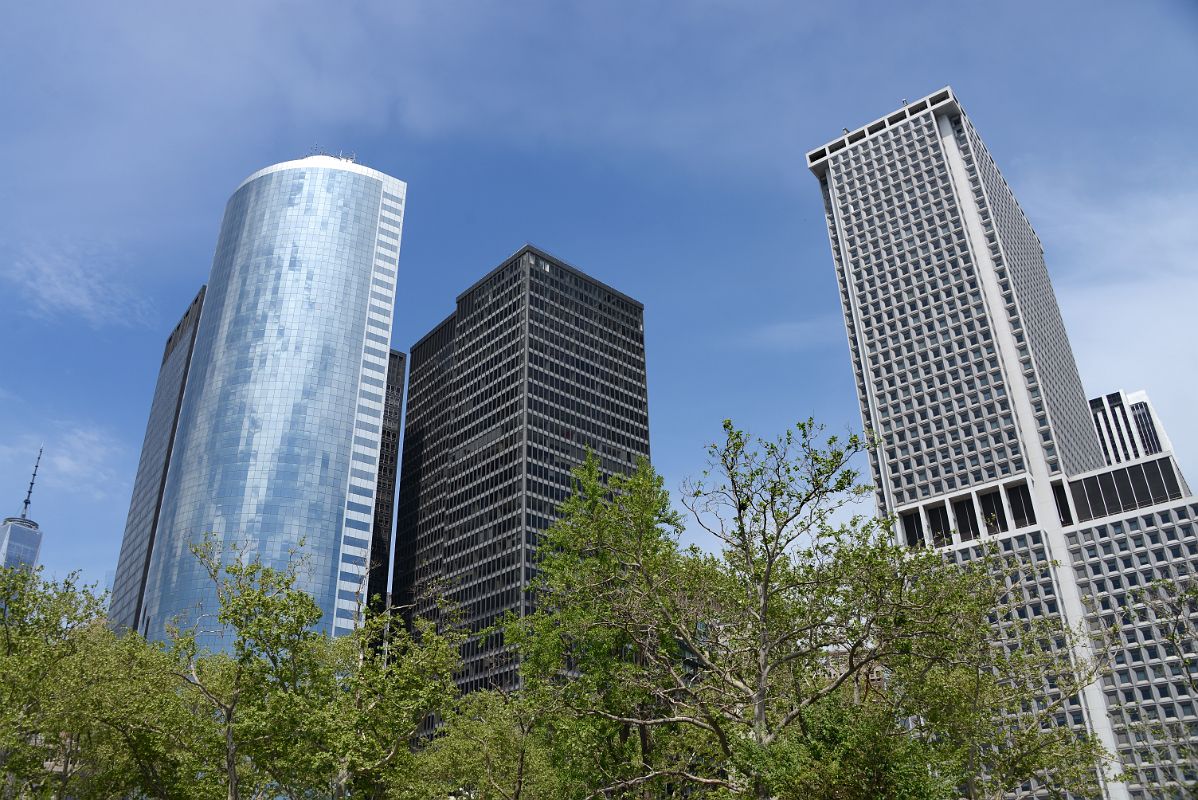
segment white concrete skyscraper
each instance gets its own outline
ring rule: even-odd
[[[1112,624],[1138,588],[1158,578],[1185,579],[1198,570],[1198,498],[1191,496],[1167,444],[1104,453],[1097,407],[1087,402],[1036,234],[953,93],[948,87],[807,153],[808,166],[820,181],[863,420],[882,440],[871,461],[879,509],[898,518],[898,534],[910,547],[935,546],[960,562],[976,558],[989,538],[1005,553],[1055,566],[1032,572],[1023,587],[1024,598],[1043,614],[1059,614],[1072,626]],[[1147,618],[1124,625],[1112,673],[1067,707],[1070,723],[1087,726],[1133,772],[1129,783],[1107,783],[1108,797],[1154,797],[1179,776],[1178,751],[1143,760],[1136,739],[1155,723],[1166,724],[1198,740],[1193,691],[1181,658],[1164,646],[1161,631]],[[1119,418],[1125,430],[1136,422]]]

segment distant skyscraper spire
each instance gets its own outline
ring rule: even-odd
[[[31,497],[44,447],[40,447],[24,502],[20,517],[6,517],[0,525],[0,567],[12,568],[25,567],[31,568],[36,565],[42,539],[42,533],[37,523],[28,518]]]
[[[43,453],[44,445],[39,447],[39,451],[32,474],[30,483],[23,504],[21,519],[28,519],[28,512],[31,501],[31,497],[40,464],[40,459]]]

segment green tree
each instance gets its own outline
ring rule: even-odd
[[[1022,616],[1004,578],[1014,568],[993,555],[961,569],[936,554],[897,548],[887,522],[845,513],[868,492],[852,466],[868,445],[858,437],[827,436],[810,420],[772,441],[753,440],[726,421],[724,442],[711,446],[709,471],[685,488],[684,505],[721,546],[714,555],[678,545],[681,524],[658,477],[644,462],[633,475],[603,480],[593,457],[576,474],[576,491],[542,545],[539,612],[513,624],[509,637],[522,654],[526,685],[550,695],[577,718],[604,722],[610,747],[593,749],[594,796],[662,796],[686,786],[741,797],[801,797],[818,785],[820,796],[903,797],[989,797],[1031,781],[1084,793],[1093,789],[1101,748],[1061,723],[1061,704],[1095,674],[1072,656],[1073,633],[1051,621],[1011,626],[997,642],[995,623]]]
[[[539,693],[531,691],[510,692],[499,688],[465,695],[445,717],[441,734],[432,740],[419,756],[425,796],[448,797],[460,793],[479,800],[557,800],[586,794],[585,784],[578,783],[576,774],[559,757],[563,749],[581,743],[571,735],[580,732],[569,721],[561,719]]]
[[[421,624],[410,633],[383,611],[367,616],[354,634],[334,639],[315,630],[322,614],[310,596],[296,587],[298,558],[280,570],[240,551],[222,552],[210,536],[194,550],[216,587],[215,621],[229,631],[230,651],[213,653],[201,647],[196,629],[174,629],[167,647],[151,643],[131,631],[119,637],[107,627],[103,614],[106,599],[73,578],[46,582],[36,570],[0,570],[0,797],[109,798],[140,796],[163,798],[317,798],[425,796],[412,746],[423,719],[448,708],[457,691],[452,679],[459,641]]]
[[[453,675],[457,665],[461,636],[455,632],[438,633],[431,624],[420,620],[408,631],[397,609],[368,615],[355,634],[332,641],[339,687],[330,708],[330,735],[325,745],[340,756],[330,793],[337,798],[434,797],[424,782],[414,747],[424,722],[433,715],[446,713],[458,695]]]
[[[0,570],[0,772],[0,797],[39,797],[106,798],[138,793],[165,798],[205,797],[198,754],[204,746],[203,725],[181,701],[172,673],[173,659],[135,635],[119,638],[104,624],[105,597],[71,576],[59,581],[46,581],[39,570]]]
[[[451,676],[456,665],[456,641],[422,625],[412,635],[383,613],[364,618],[354,634],[333,639],[315,629],[323,614],[310,595],[295,587],[301,560],[293,558],[284,570],[264,565],[259,558],[238,552],[222,553],[211,536],[192,549],[217,587],[217,622],[231,632],[231,651],[211,654],[199,645],[195,628],[173,630],[171,647],[184,692],[195,698],[216,727],[218,743],[209,767],[229,800],[254,797],[380,797],[408,781],[412,770],[410,744],[423,719],[444,708],[457,691]]]

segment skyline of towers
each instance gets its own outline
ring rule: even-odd
[[[388,375],[395,376],[390,343],[406,184],[346,159],[318,155],[266,167],[252,174],[235,190],[226,207],[208,284],[168,342],[131,509],[113,599],[114,621],[158,640],[172,619],[189,626],[216,612],[215,586],[188,548],[210,534],[228,559],[239,551],[281,568],[299,551],[303,558],[297,586],[310,593],[325,613],[319,628],[334,634],[355,628],[368,587],[380,585],[371,570],[386,572],[390,553],[373,553],[377,495],[393,492],[394,475],[380,475],[385,426],[396,424],[395,387],[388,391]],[[220,626],[206,625],[200,641],[207,647],[224,648]]]
[[[936,547],[960,563],[978,558],[987,539],[1011,556],[1040,565],[1017,590],[1037,613],[1058,615],[1070,626],[1110,627],[1138,586],[1198,570],[1198,545],[1191,525],[1198,509],[1146,394],[1118,392],[1087,400],[1036,234],[954,94],[947,87],[808,153],[807,164],[820,181],[863,422],[883,440],[871,457],[879,511],[897,516],[899,540],[912,547]],[[204,380],[165,373],[172,348],[165,352],[161,419],[147,426],[147,448],[177,422],[184,443],[160,458],[151,452],[130,509],[130,542],[123,586],[146,564],[144,609],[132,612],[144,631],[202,594],[182,569],[184,546],[203,520],[217,519],[223,535],[255,530],[259,551],[279,561],[300,538],[291,521],[313,511],[307,492],[315,488],[322,522],[341,519],[340,546],[319,551],[313,592],[331,620],[331,632],[350,629],[364,589],[382,595],[394,478],[403,391],[403,356],[390,348],[390,326],[404,189],[381,188],[384,213],[391,197],[395,224],[328,248],[339,259],[371,255],[379,305],[365,317],[364,374],[339,374],[358,355],[351,343],[299,365],[311,392],[350,387],[357,417],[332,417],[348,403],[327,402],[297,427],[333,419],[347,424],[294,443],[291,412],[311,399],[266,342],[279,303],[288,308],[287,273],[303,269],[310,238],[297,236],[283,259],[278,235],[266,233],[265,256],[226,254],[261,224],[325,235],[325,221],[311,230],[309,215],[369,229],[361,195],[308,175],[301,160],[255,172],[230,202],[207,298],[191,333]],[[443,591],[474,635],[510,612],[527,613],[536,544],[569,489],[569,471],[591,446],[608,472],[627,470],[649,451],[642,305],[529,244],[458,296],[456,310],[412,347],[391,601],[432,615],[431,592]],[[1133,771],[1134,781],[1107,784],[1108,797],[1143,797],[1172,767],[1140,762],[1135,725],[1155,720],[1192,724],[1196,706],[1151,620],[1121,626],[1123,647],[1112,674],[1065,705],[1067,722],[1088,728]],[[474,637],[464,647],[460,685],[467,690],[516,680],[500,637]],[[317,481],[301,487],[297,477],[314,446],[333,450],[352,439],[347,496]],[[267,187],[235,212],[243,188],[290,168],[305,174],[286,186]],[[311,325],[314,294],[305,298],[287,324]],[[238,355],[214,368],[217,331]],[[256,415],[254,403],[278,403],[291,402],[290,412]],[[288,379],[255,395],[254,375]],[[272,424],[275,447],[266,454],[254,448]],[[235,275],[247,303],[229,299],[230,276]],[[220,398],[203,400],[208,383],[222,384]],[[307,163],[312,170],[373,171]],[[160,525],[171,539],[166,557],[157,533]],[[341,198],[331,206],[313,195],[321,191]]]
[[[571,486],[571,469],[583,462],[587,448],[595,453],[605,474],[632,471],[638,458],[649,456],[647,396],[642,304],[537,248],[527,244],[457,297],[456,310],[413,346],[395,548],[394,597],[397,605],[413,604],[417,615],[435,615],[437,592],[460,610],[462,624],[474,635],[497,622],[509,611],[523,616],[532,606],[525,591],[535,572],[534,555],[541,533],[551,525]],[[459,685],[463,690],[516,683],[516,664],[509,659],[498,633],[485,638],[474,636],[464,645]]]
[[[1126,621],[1122,612],[1138,588],[1198,571],[1198,542],[1191,524],[1198,510],[1147,399],[1118,393],[1087,402],[1036,234],[951,89],[947,87],[807,153],[807,164],[820,183],[863,422],[882,442],[870,458],[880,512],[898,516],[896,536],[910,547],[935,546],[959,564],[981,556],[983,539],[993,539],[1005,554],[1033,566],[1017,589],[1036,614],[1057,615],[1070,627],[1119,632],[1113,672],[1066,704],[1066,722],[1088,728],[1131,772],[1127,783],[1108,781],[1107,798],[1147,798],[1185,766],[1177,760],[1144,761],[1140,744],[1145,724],[1194,726],[1196,698],[1150,615]],[[1122,431],[1126,448],[1110,449]]]

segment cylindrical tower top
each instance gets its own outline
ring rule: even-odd
[[[293,169],[310,169],[315,168],[334,169],[357,174],[376,179],[385,184],[398,184],[405,187],[404,182],[382,172],[365,166],[351,159],[324,154],[314,154],[302,158],[277,163],[257,170],[240,183],[234,193],[244,186],[259,178],[272,173]]]

